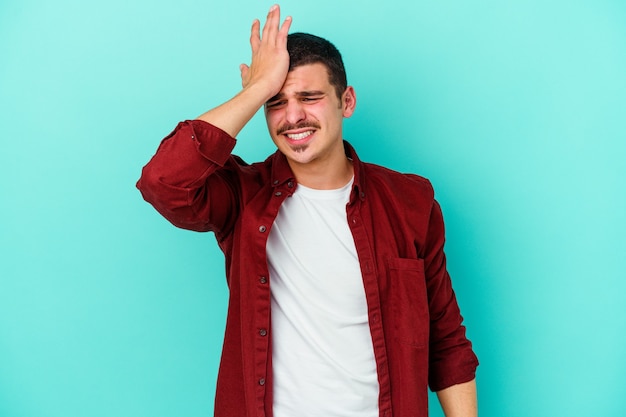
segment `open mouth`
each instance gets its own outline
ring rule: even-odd
[[[315,132],[312,130],[307,130],[307,131],[296,133],[286,133],[285,136],[289,139],[293,141],[299,141],[303,140],[313,134]]]

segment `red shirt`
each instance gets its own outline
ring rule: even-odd
[[[361,162],[350,145],[345,143],[346,154],[353,160],[355,178],[351,197],[346,209],[348,222],[353,235],[362,273],[379,382],[379,408],[381,417],[428,417],[427,386],[435,391],[474,379],[478,361],[465,334],[465,330],[447,270],[444,252],[444,227],[442,214],[429,181],[416,175],[401,174],[379,166]],[[137,185],[145,199],[175,226],[196,231],[213,231],[226,259],[226,272],[230,295],[225,336],[215,398],[215,415],[219,417],[272,417],[272,378],[270,332],[270,283],[265,249],[268,236],[282,202],[294,193],[297,183],[284,155],[277,151],[265,161],[249,165],[231,153],[236,140],[213,125],[197,120],[183,122],[163,140],[155,155],[145,167]]]

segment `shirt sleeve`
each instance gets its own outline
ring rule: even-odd
[[[225,169],[225,166],[233,161],[231,154],[236,142],[234,138],[215,126],[200,120],[180,122],[171,134],[163,139],[156,153],[143,169],[137,186],[145,200],[175,226],[196,231],[213,231],[219,235],[233,223],[238,211],[238,180],[236,170]]]
[[[471,343],[466,337],[466,330],[462,323],[463,319],[452,287],[450,277],[447,271],[444,250],[445,236],[443,218],[439,204],[435,200],[430,217],[426,247],[425,267],[430,315],[429,378],[430,388],[434,391],[438,391],[453,385],[470,381],[475,378],[475,373],[478,362],[477,358],[472,349]]]

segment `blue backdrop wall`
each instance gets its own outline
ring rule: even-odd
[[[346,135],[365,160],[429,177],[434,184],[447,221],[449,266],[470,335],[481,361],[478,377],[481,416],[626,416],[626,257],[623,252],[626,226],[626,4],[621,0],[399,1],[284,0],[283,11],[294,16],[293,30],[312,32],[333,40],[342,52],[359,101],[356,114],[346,122]],[[223,260],[212,236],[178,230],[159,217],[134,188],[140,169],[179,120],[193,118],[239,91],[238,64],[249,60],[248,31],[254,17],[264,17],[271,3],[251,0],[221,2],[193,0],[163,1],[2,0],[0,14],[0,417],[210,416],[227,302]],[[274,150],[260,114],[241,133],[236,151],[248,161],[261,159]],[[442,415],[434,401],[431,416]]]

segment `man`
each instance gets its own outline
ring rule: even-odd
[[[259,20],[254,20],[251,37],[252,61],[240,67],[243,88],[234,98],[191,121],[183,122],[162,142],[155,156],[145,167],[138,185],[145,199],[176,226],[198,231],[213,231],[225,256],[230,298],[215,404],[216,417],[388,416],[427,416],[427,386],[436,391],[447,417],[476,416],[475,370],[478,363],[468,340],[445,266],[443,220],[429,181],[414,175],[404,175],[360,161],[352,147],[342,139],[342,121],[353,114],[357,100],[353,87],[348,86],[340,54],[330,42],[308,34],[288,34],[291,18],[287,17],[281,25],[278,5],[271,8],[261,34]],[[231,154],[236,136],[260,107],[264,107],[269,132],[278,150],[265,161],[249,165]]]

